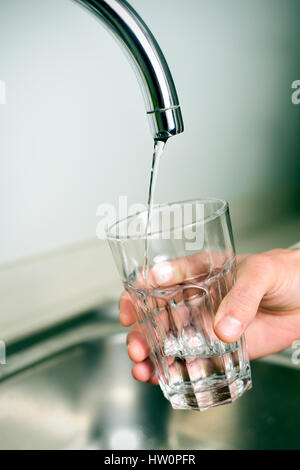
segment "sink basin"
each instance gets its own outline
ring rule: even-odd
[[[279,365],[275,362],[261,361],[252,361],[253,389],[232,404],[214,408],[204,412],[173,410],[158,387],[136,382],[131,375],[131,361],[127,358],[126,343],[126,330],[115,321],[105,318],[98,312],[92,312],[79,319],[8,346],[7,364],[0,367],[0,449],[213,449],[299,449],[298,431],[300,424],[300,412],[298,396],[300,385],[299,370]]]

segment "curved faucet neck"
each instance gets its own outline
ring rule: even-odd
[[[183,122],[177,94],[173,79],[163,54],[156,40],[147,26],[137,13],[126,1],[116,0],[74,0],[85,7],[103,22],[123,46],[134,68],[143,93],[148,118],[152,135],[157,140],[165,140],[174,135],[183,132]]]

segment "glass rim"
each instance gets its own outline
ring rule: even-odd
[[[159,203],[153,206],[152,210],[154,211],[160,209],[177,205],[181,205],[189,203],[221,203],[221,206],[209,215],[196,220],[194,222],[183,225],[182,228],[189,228],[194,226],[200,223],[206,223],[219,217],[225,213],[229,206],[227,201],[223,199],[219,198],[214,198],[211,197],[207,198],[200,198],[174,202],[168,203]],[[148,213],[148,209],[145,209],[132,215],[128,216],[116,221],[112,224],[105,228],[106,239],[118,241],[119,240],[138,240],[145,239],[146,237],[150,238],[156,236],[165,232],[165,230],[159,230],[147,233],[146,232],[140,235],[133,235],[135,236],[114,234],[110,231],[125,221],[130,221],[144,213]],[[168,232],[173,232],[178,229],[178,227],[174,227],[168,230]]]

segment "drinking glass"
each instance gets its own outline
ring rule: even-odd
[[[107,238],[125,288],[129,293],[135,309],[137,322],[149,346],[150,354],[161,389],[164,395],[175,409],[204,410],[214,406],[231,403],[251,388],[251,374],[244,335],[234,343],[224,343],[214,334],[213,321],[220,303],[231,288],[235,280],[236,270],[236,258],[228,205],[225,200],[209,198],[154,206],[148,226],[148,211],[146,210],[117,222],[106,230]]]

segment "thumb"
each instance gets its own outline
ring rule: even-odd
[[[217,336],[224,342],[229,343],[237,341],[254,318],[258,310],[261,301],[263,297],[272,287],[275,281],[275,275],[271,259],[270,257],[264,254],[247,256],[238,266],[237,275],[237,279],[234,285],[222,301],[218,309],[214,322],[214,329]]]

